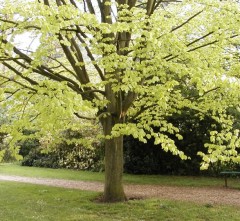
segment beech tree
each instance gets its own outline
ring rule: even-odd
[[[105,176],[104,201],[122,201],[126,199],[122,183],[123,163],[123,135],[131,135],[144,143],[151,138],[155,139],[155,144],[183,159],[187,159],[184,153],[179,150],[168,134],[174,135],[179,139],[183,139],[180,126],[168,122],[168,117],[175,113],[179,113],[191,108],[199,118],[209,116],[217,123],[222,125],[221,132],[214,128],[211,132],[211,143],[205,144],[209,154],[198,153],[203,157],[202,169],[207,168],[210,163],[218,160],[240,162],[240,156],[236,153],[239,146],[239,130],[232,127],[233,119],[227,110],[232,106],[239,108],[239,51],[240,35],[239,2],[232,0],[185,0],[181,1],[145,0],[42,0],[34,1],[6,0],[1,2],[0,11],[0,61],[3,67],[0,76],[1,105],[9,108],[8,115],[14,115],[10,123],[1,125],[1,130],[10,134],[13,143],[20,139],[24,128],[37,130],[35,137],[50,133],[53,143],[62,138],[59,132],[65,128],[78,129],[84,127],[92,127],[97,121],[101,124],[103,131],[101,138],[105,139]],[[89,143],[87,137],[73,142]]]

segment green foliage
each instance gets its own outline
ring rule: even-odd
[[[0,162],[13,162],[19,160],[23,159],[22,158],[18,153],[19,151],[19,147],[15,145],[10,147],[10,149],[8,145],[11,138],[11,137],[4,133],[0,133]]]
[[[66,141],[62,141],[62,143],[58,143],[47,152],[46,151],[46,145],[51,145],[52,137],[44,137],[39,141],[35,139],[27,139],[19,145],[21,146],[20,153],[24,158],[22,162],[22,166],[48,167],[49,168],[65,168],[74,169],[87,170],[98,171],[103,170],[103,149],[101,144],[102,143],[95,139],[91,145],[91,147],[82,145],[74,142],[75,139],[80,139],[81,137],[85,137],[88,135],[85,133],[79,133],[78,131],[66,130],[61,133],[62,138],[66,139]],[[92,138],[94,135],[92,133]],[[72,140],[72,142],[68,141]]]
[[[186,109],[179,114],[175,114],[168,119],[172,124],[181,128],[182,140],[169,134],[168,136],[172,137],[177,147],[187,155],[190,159],[183,161],[180,158],[162,150],[161,145],[154,145],[154,140],[150,140],[145,144],[132,137],[127,137],[124,144],[125,150],[124,154],[125,162],[124,167],[126,172],[140,174],[164,174],[187,175],[204,175],[219,176],[220,172],[224,170],[239,170],[239,164],[233,161],[225,162],[218,161],[210,163],[208,170],[203,172],[199,170],[202,159],[198,156],[198,152],[200,151],[206,154],[208,150],[203,144],[210,142],[211,136],[209,132],[213,130],[221,130],[221,125],[215,121],[210,117],[199,119],[196,111]],[[234,124],[237,125],[239,117],[235,116]],[[162,129],[156,128],[157,131]]]
[[[39,140],[38,140],[34,138],[28,138],[24,140],[18,142],[18,144],[20,147],[20,149],[19,154],[24,157],[25,157],[29,154],[32,149],[35,149],[39,147],[40,145]],[[26,130],[22,132],[24,133],[22,134],[27,135],[34,135],[35,131],[30,131]]]
[[[3,142],[5,134],[1,133],[0,134],[0,161],[1,163],[4,156],[6,150],[2,147],[5,147],[3,146]]]
[[[200,169],[207,169],[209,165],[218,161],[240,163],[238,152],[240,145],[239,129],[234,126],[234,119],[228,108],[233,107],[239,112],[240,97],[239,68],[240,22],[239,18],[240,8],[238,0],[200,0],[196,1],[188,0],[170,3],[165,8],[161,1],[147,0],[112,1],[105,0],[95,4],[91,1],[84,2],[80,1],[27,1],[10,0],[2,2],[0,18],[0,62],[4,67],[0,79],[1,91],[0,89],[1,104],[9,109],[10,123],[1,125],[0,131],[12,136],[10,148],[15,149],[14,144],[22,139],[24,129],[37,130],[36,139],[47,136],[51,137],[51,146],[46,146],[46,151],[65,140],[58,136],[65,129],[82,130],[87,127],[92,128],[101,123],[103,131],[102,138],[113,140],[105,145],[116,144],[114,148],[108,147],[105,160],[109,173],[115,173],[114,168],[121,168],[118,164],[122,162],[112,158],[117,156],[118,146],[114,139],[121,139],[122,135],[131,135],[142,142],[153,139],[156,145],[161,144],[162,149],[187,161],[188,157],[176,144],[173,137],[182,140],[181,127],[170,122],[169,117],[189,109],[196,111],[199,119],[209,117],[221,125],[220,129],[209,131],[210,141],[204,144],[208,152],[198,152],[203,161]],[[78,144],[89,146],[91,142],[85,137],[78,140]],[[20,42],[21,36],[27,36],[33,44],[28,45]],[[108,182],[121,183],[118,180]],[[123,173],[120,169],[116,173]]]
[[[9,148],[9,143],[11,140],[11,136],[9,136],[9,134],[2,132],[0,132],[0,162],[11,162],[22,159],[21,156],[18,155],[19,149],[17,145],[14,145]],[[8,124],[10,120],[8,117],[7,110],[9,109],[5,108],[1,108],[0,111],[0,126],[5,125],[3,124]]]
[[[127,172],[135,173],[158,174],[192,175],[197,175],[201,174],[200,169],[201,158],[197,154],[199,151],[206,152],[206,149],[204,147],[204,143],[209,142],[210,138],[208,133],[214,125],[214,121],[210,118],[206,118],[201,120],[196,116],[196,112],[191,110],[186,110],[182,113],[176,114],[168,118],[172,124],[181,128],[181,133],[183,137],[180,141],[177,137],[175,137],[170,134],[168,136],[172,137],[177,147],[187,155],[191,158],[184,161],[168,152],[163,151],[160,144],[156,146],[154,144],[154,140],[149,140],[147,144],[141,143],[135,139],[131,138],[126,139],[125,145],[125,164],[124,166]],[[162,130],[157,128],[154,130]]]
[[[37,167],[54,168],[59,168],[58,162],[59,160],[57,154],[51,153],[46,154],[42,153],[40,148],[34,148],[24,157],[22,162],[21,163],[22,166],[32,166]]]
[[[11,99],[7,99],[5,104],[10,108],[9,113],[15,116],[16,121],[7,126],[2,126],[2,131],[13,134],[13,143],[19,140],[24,128],[34,129],[41,128],[37,133],[38,137],[44,136],[50,132],[55,143],[60,130],[70,125],[72,129],[81,127],[81,123],[72,116],[97,117],[101,118],[110,114],[118,116],[121,120],[113,126],[112,133],[105,138],[109,139],[122,135],[130,135],[144,142],[151,138],[155,139],[155,144],[160,144],[165,151],[169,151],[183,159],[187,159],[183,152],[179,150],[171,138],[164,133],[174,134],[181,140],[180,128],[174,126],[168,121],[168,117],[186,108],[195,110],[199,113],[199,117],[210,116],[219,123],[223,125],[221,131],[211,131],[211,141],[205,145],[209,150],[208,154],[200,153],[205,162],[201,168],[207,168],[209,164],[218,160],[225,161],[233,160],[239,162],[235,149],[239,147],[239,140],[238,131],[232,129],[232,119],[227,112],[227,107],[239,105],[239,83],[238,79],[239,73],[236,67],[239,54],[236,46],[239,44],[239,5],[234,1],[211,1],[199,0],[173,4],[169,4],[166,9],[153,5],[149,3],[140,6],[120,4],[116,7],[116,1],[108,2],[101,9],[102,21],[95,11],[97,6],[88,4],[88,11],[83,12],[84,6],[80,4],[76,6],[71,2],[59,5],[54,1],[50,4],[37,1],[30,1],[27,6],[23,3],[15,4],[13,0],[3,3],[0,26],[2,30],[1,39],[1,62],[6,68],[1,78],[2,84],[10,86],[1,88],[1,95],[10,94]],[[17,40],[21,34],[36,36],[36,45],[32,52],[26,52],[18,49]],[[111,7],[119,15],[115,18],[105,14]],[[161,127],[161,131],[153,131],[157,127]],[[131,124],[133,118],[137,123]],[[10,29],[10,37],[6,38]],[[225,146],[221,141],[229,143]],[[16,70],[22,68],[21,73]],[[13,59],[19,56],[19,60]],[[104,107],[108,109],[104,112]]]

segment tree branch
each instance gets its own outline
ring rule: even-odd
[[[100,1],[102,0],[97,0],[99,11],[100,9],[101,17],[101,21],[104,21],[104,15],[103,6],[103,2]]]
[[[47,67],[43,65],[40,65],[36,67],[32,67],[32,70],[37,73],[50,79],[61,82],[64,81],[66,81],[68,86],[76,92],[78,93],[82,91],[77,83],[71,79],[54,72],[50,69]],[[28,68],[24,63],[19,62],[19,60],[14,60],[14,62],[27,69],[31,67],[32,65],[33,60],[27,55],[25,54],[15,47],[13,47],[13,51],[18,55],[25,61],[26,61],[29,66]],[[6,44],[8,42],[5,40],[2,41]]]
[[[9,99],[15,94],[22,89],[18,89],[13,92],[5,91],[4,92],[4,93],[9,94],[11,94],[5,98],[5,99],[0,101],[1,102],[3,102]]]
[[[210,89],[207,91],[206,91],[201,95],[189,96],[184,99],[198,98],[196,99],[198,99],[203,97],[207,94],[213,91],[215,91],[219,89],[220,89],[220,87],[216,87],[211,89]]]
[[[172,28],[171,32],[173,32],[177,30],[182,27],[188,23],[193,19],[203,12],[203,10],[202,10],[198,12],[192,16],[184,22],[178,26],[173,28]]]
[[[92,4],[92,1],[90,0],[84,0],[87,2],[87,6],[89,11],[91,14],[95,14],[95,12],[94,8]]]
[[[77,8],[78,8],[76,2],[74,0],[70,0],[70,3],[76,7]]]
[[[88,117],[80,115],[79,114],[75,112],[74,115],[81,119],[90,120],[96,120],[96,118]]]
[[[22,110],[22,114],[21,118],[23,118],[23,116],[24,116],[27,105],[31,99],[34,95],[33,93],[31,96],[27,98]]]
[[[129,0],[128,3],[130,9],[136,5],[137,0]]]
[[[147,15],[150,16],[154,11],[154,7],[156,0],[148,0],[147,3],[146,9],[147,11]]]
[[[124,117],[126,114],[128,110],[131,106],[134,101],[137,97],[137,93],[133,92],[129,92],[128,94],[123,101],[122,106],[122,110],[121,117]]]
[[[96,89],[94,89],[90,90],[84,91],[80,93],[82,95],[96,92],[101,94],[105,96],[106,95],[104,91]]]
[[[98,73],[101,79],[101,80],[105,80],[104,74],[103,73],[99,66],[95,63],[95,59],[92,54],[89,48],[86,44],[85,42],[79,34],[76,35],[79,40],[81,43],[86,45],[85,48],[86,51],[88,56],[91,60],[92,61],[94,66]]]
[[[0,87],[4,85],[4,84],[9,82],[9,80],[7,80],[3,82],[0,84]]]
[[[61,43],[60,43],[63,50],[68,60],[78,77],[78,81],[79,80],[81,84],[85,84],[89,83],[89,79],[85,75],[79,66],[76,65],[76,61],[72,54],[70,49],[65,45]],[[59,41],[63,40],[62,34],[61,36],[59,33]]]
[[[193,41],[187,44],[187,47],[190,46],[195,43],[205,38],[214,33],[214,31],[212,31],[203,36],[197,39],[196,39]]]
[[[44,4],[49,6],[49,1],[48,0],[44,0]]]
[[[158,105],[155,104],[153,104],[149,106],[142,106],[141,109],[132,117],[135,119],[147,110],[148,110],[153,107]]]
[[[37,92],[37,90],[28,86],[23,84],[23,83],[17,81],[9,77],[7,77],[3,75],[0,74],[0,78],[1,77],[5,79],[9,79],[8,80],[20,85],[21,86],[30,90],[33,91]]]
[[[59,64],[59,66],[63,67],[68,73],[71,73],[77,80],[77,75],[71,70],[68,68],[61,62],[57,59],[49,56],[47,57],[55,61]]]
[[[156,2],[154,6],[154,10],[156,10],[163,1],[164,0],[160,0]]]
[[[0,21],[7,23],[13,24],[17,26],[18,25],[19,25],[17,22],[6,19],[4,19],[0,18]]]
[[[101,22],[105,23],[112,24],[111,11],[111,4],[110,6],[111,0],[103,0],[102,6],[103,14],[102,12],[103,17],[102,15],[103,21]]]
[[[27,81],[32,85],[37,85],[39,84],[35,81],[29,78],[30,77],[23,76],[23,74],[7,63],[5,62],[2,63],[2,64],[12,71],[19,76]]]
[[[220,40],[216,40],[211,42],[210,42],[196,47],[188,50],[187,52],[195,51],[195,50],[208,46],[213,44],[219,41]]]

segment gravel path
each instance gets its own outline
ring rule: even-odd
[[[128,184],[124,186],[127,197],[132,198],[158,198],[185,201],[195,202],[205,204],[217,204],[232,205],[240,207],[240,190],[222,187],[205,187],[201,188],[193,187],[162,186],[158,185],[133,185]],[[28,183],[60,187],[75,189],[86,190],[101,192],[103,191],[103,184],[99,182],[78,181],[57,179],[37,178],[14,176],[0,175],[0,181],[10,181]]]

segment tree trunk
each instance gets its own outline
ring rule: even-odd
[[[123,170],[123,136],[122,136],[108,140],[105,140],[105,179],[104,196],[103,200],[106,202],[114,202],[127,200],[126,199],[124,192],[122,180]],[[115,122],[114,117],[112,116],[108,116],[108,117],[104,119],[104,129],[105,135],[106,135],[110,134],[113,126],[114,126]]]

